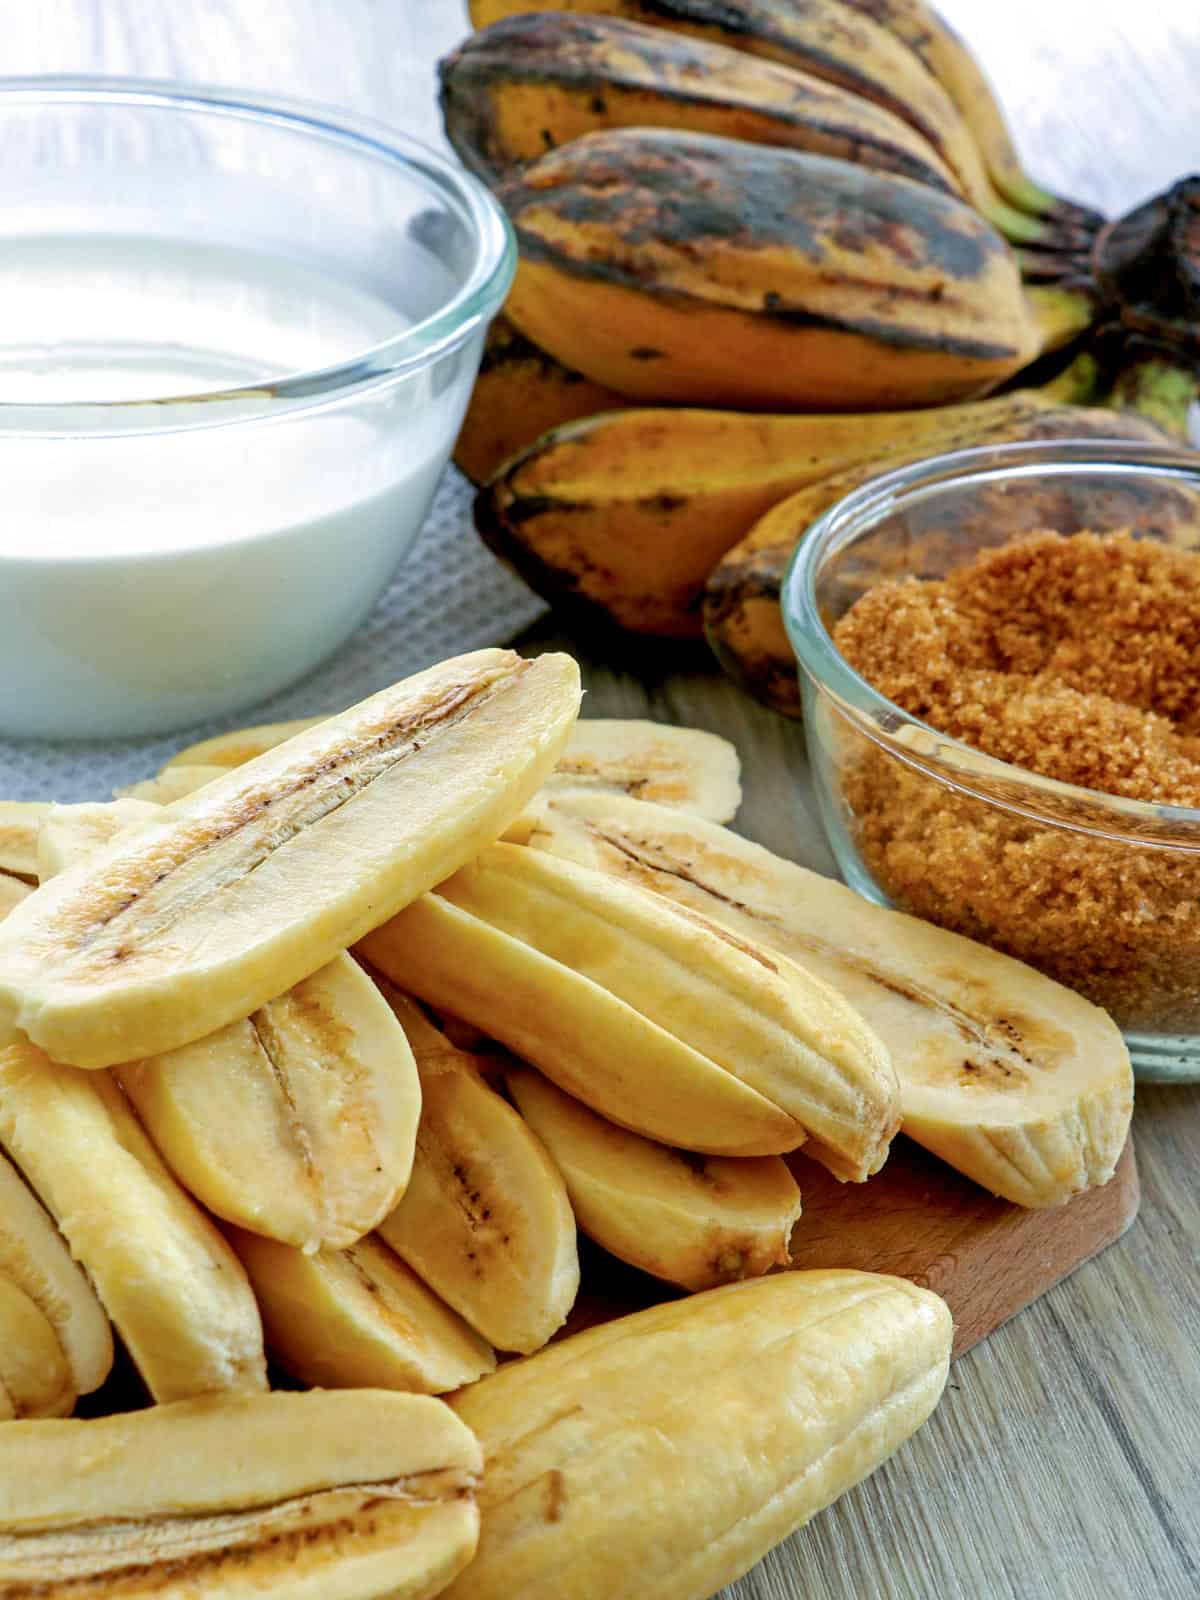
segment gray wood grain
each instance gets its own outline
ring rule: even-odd
[[[1200,1594],[1200,1496],[1195,1422],[1200,1411],[1200,1312],[1195,1291],[1200,1220],[1200,1090],[1142,1090],[1135,1120],[1145,1197],[1133,1232],[957,1365],[941,1409],[919,1436],[885,1467],[727,1592],[729,1600],[1115,1600],[1128,1595],[1185,1600]],[[5,12],[5,71],[99,71],[210,80],[325,99],[435,137],[432,64],[464,29],[458,0],[11,0]],[[1032,169],[1049,183],[1112,211],[1126,206],[1200,162],[1196,83],[1200,67],[1200,22],[1193,0],[1005,0],[945,0],[947,13],[983,53],[1007,102]],[[713,729],[737,741],[746,767],[745,831],[776,849],[828,871],[830,863],[808,799],[801,731],[749,704],[710,670],[675,671],[670,651],[653,664],[587,662],[590,714],[649,715]]]

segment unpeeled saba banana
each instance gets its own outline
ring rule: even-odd
[[[892,1067],[877,1037],[836,993],[790,961],[728,934],[713,921],[597,871],[513,844],[498,844],[364,940],[360,950],[371,964],[414,994],[479,1026],[600,1114],[649,1138],[706,1154],[775,1155],[801,1145],[842,1179],[860,1181],[881,1166],[898,1120],[898,1092]]]
[[[88,1278],[71,1256],[62,1234],[8,1160],[0,1153],[0,1277],[19,1289],[40,1313],[60,1351],[72,1398],[95,1391],[109,1374],[113,1359],[113,1343],[109,1321]]]
[[[1099,213],[1050,193],[1024,171],[1000,104],[978,61],[958,34],[927,0],[840,0],[872,23],[882,27],[912,50],[946,92],[960,114],[980,154],[994,189],[1013,206],[1032,215],[1059,219],[1077,227],[1094,228],[1103,220]],[[803,10],[804,0],[789,0],[788,9]]]
[[[169,1172],[109,1074],[87,1072],[57,1064],[28,1042],[18,1041],[0,1049],[0,1140],[59,1226],[74,1256],[85,1268],[153,1398],[161,1402],[213,1391],[266,1387],[261,1321],[249,1284],[235,1256],[210,1221]]]
[[[379,1228],[379,1236],[450,1306],[493,1345],[502,1350],[527,1353],[543,1346],[562,1326],[576,1298],[580,1279],[575,1220],[562,1177],[541,1143],[510,1105],[485,1082],[475,1061],[448,1041],[412,1000],[380,976],[379,983],[411,1043],[421,1078],[423,1105],[412,1176],[403,1200]]]
[[[874,410],[938,404],[976,396],[1005,381],[1045,350],[1053,332],[1039,320],[1052,303],[1041,290],[1024,290],[1016,260],[1001,237],[964,202],[920,184],[832,158],[692,133],[632,128],[585,135],[533,162],[498,187],[497,194],[515,228],[521,259],[505,313],[524,334],[568,367],[643,400],[770,410]]]
[[[1086,250],[1095,227],[1095,216],[1069,207],[1048,218],[1021,209],[996,192],[980,150],[958,104],[921,54],[911,49],[912,35],[902,38],[873,15],[873,0],[861,0],[855,15],[839,0],[664,0],[471,0],[471,16],[478,29],[519,12],[560,11],[615,16],[733,48],[760,61],[773,62],[831,83],[881,108],[913,129],[952,173],[970,203],[1013,243],[1070,251]]]
[[[938,1297],[903,1280],[857,1271],[800,1272],[719,1288],[588,1330],[483,1380],[454,1398],[454,1410],[478,1434],[485,1460],[480,1547],[473,1565],[446,1592],[451,1600],[707,1600],[891,1455],[931,1414],[946,1382],[952,1333],[951,1313]]]
[[[342,1393],[279,1394],[199,1400],[89,1421],[19,1422],[0,1428],[0,1596],[10,1600],[52,1595],[89,1600],[118,1593],[125,1600],[253,1600],[266,1596],[344,1600],[430,1600],[466,1566],[476,1548],[479,1520],[475,1497],[482,1456],[470,1432],[440,1400],[369,1389]]]
[[[907,445],[875,459],[835,472],[779,501],[721,556],[706,578],[702,610],[705,635],[722,666],[737,684],[772,709],[797,718],[801,713],[801,696],[795,656],[784,628],[779,599],[793,551],[817,519],[851,491],[884,472],[921,459],[929,450]],[[961,536],[965,516],[976,516],[981,534],[993,538],[1001,526],[1014,535],[1047,527],[1082,528],[1093,526],[1084,497],[1095,493],[1095,513],[1112,526],[1114,490],[1089,491],[1087,486],[1045,482],[1018,492],[981,493],[972,509],[959,504],[953,513]],[[937,443],[938,451],[959,445],[1062,439],[1112,439],[1152,445],[1170,444],[1169,438],[1147,420],[1108,409],[1055,407],[965,428],[961,439]],[[1165,506],[1164,486],[1146,484],[1122,492],[1133,501],[1154,499]]]
[[[352,959],[344,954],[243,1019],[186,1046],[119,1067],[120,1082],[171,1170],[208,1209],[226,1220],[303,1249],[344,1248],[367,1233],[392,1209],[409,1179],[420,1107],[420,1088],[409,1044],[386,1002]],[[151,803],[125,799],[106,804],[51,807],[42,824],[37,851],[43,880],[68,867],[160,810]]]
[[[597,1243],[622,1260],[650,1274],[693,1291],[759,1275],[789,1263],[789,1238],[801,1211],[801,1192],[785,1162],[779,1157],[741,1158],[702,1157],[660,1145],[608,1122],[531,1069],[516,1069],[506,1074],[506,1085],[523,1116],[543,1141],[563,1175],[579,1226]]]
[[[262,1314],[268,1350],[284,1369],[307,1386],[330,1388],[383,1388],[437,1395],[460,1387],[495,1369],[495,1353],[391,1250],[373,1235],[342,1251],[326,1250],[313,1254],[234,1228],[228,1236],[250,1279]]]
[[[992,440],[1035,437],[1044,417],[1122,430],[1122,422],[1108,413],[1079,413],[1064,403],[1087,397],[1092,369],[1079,366],[1061,384],[951,406],[878,413],[780,415],[691,408],[636,408],[600,416],[553,430],[508,463],[477,497],[474,519],[482,539],[560,610],[641,633],[671,637],[700,636],[704,583],[720,559],[749,535],[757,520],[788,496],[812,486],[816,502],[840,473],[870,461],[872,473],[902,462]]]
[[[466,166],[492,185],[527,161],[584,134],[614,127],[664,127],[713,134],[840,158],[879,171],[895,173],[952,194],[959,192],[957,179],[925,138],[882,106],[826,81],[718,44],[609,16],[554,11],[510,16],[473,35],[440,64],[441,106],[447,137]]]
[[[713,823],[615,796],[574,796],[550,807],[530,844],[613,875],[710,917],[732,932],[801,963],[844,996],[885,1041],[899,1078],[904,1132],[988,1190],[1025,1207],[1052,1207],[1111,1178],[1129,1133],[1134,1087],[1128,1051],[1117,1027],[1102,1009],[1015,959],[913,917],[871,904],[845,886],[785,860]]]
[[[625,397],[570,370],[526,339],[502,314],[489,325],[480,367],[454,450],[454,464],[477,486],[487,481],[504,462],[549,429],[574,420],[626,405]]]
[[[76,1396],[65,1354],[50,1321],[24,1290],[0,1274],[0,1422],[17,1417],[53,1417],[66,1415],[73,1409]]]
[[[59,875],[11,913],[0,928],[0,1033],[14,1026],[58,1060],[94,1069],[179,1048],[247,1015],[325,965],[363,934],[455,869],[508,825],[551,771],[579,707],[579,669],[564,655],[525,661],[505,650],[486,650],[444,662],[360,703],[171,805],[156,819]]]

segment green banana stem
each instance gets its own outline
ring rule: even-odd
[[[1099,301],[1094,284],[1088,279],[1073,282],[1027,285],[1025,290],[1026,300],[1039,332],[1038,355],[1044,355],[1064,348],[1093,326],[1097,313]]]
[[[1091,352],[1086,350],[1077,355],[1058,375],[1039,386],[1037,393],[1056,404],[1069,405],[1098,404],[1104,387],[1101,364]]]
[[[1047,250],[1067,253],[1085,251],[1090,244],[1093,231],[1074,222],[1031,215],[1010,205],[992,190],[990,199],[978,206],[980,212],[1005,239],[1018,246],[1032,246]]]
[[[1200,369],[1169,351],[1145,353],[1132,359],[1118,374],[1106,403],[1109,408],[1140,415],[1183,443],[1190,443],[1189,412],[1200,397]]]

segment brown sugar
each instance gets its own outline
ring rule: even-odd
[[[983,752],[1054,780],[1155,805],[1200,807],[1200,554],[1119,535],[1037,533],[984,552],[943,579],[884,581],[863,595],[837,624],[833,637],[846,660],[883,695],[929,725]],[[860,735],[848,734],[839,774],[858,848],[870,873],[894,901],[917,914],[1013,953],[1103,1004],[1128,1028],[1179,1033],[1200,1030],[1200,856],[1043,825],[957,792],[883,754]]]

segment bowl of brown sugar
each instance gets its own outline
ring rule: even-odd
[[[784,617],[801,669],[809,754],[826,829],[843,876],[860,893],[1001,949],[1087,996],[1114,1016],[1142,1078],[1200,1081],[1200,455],[1182,449],[1090,441],[998,446],[950,454],[876,478],[833,508],[801,539],[784,589]]]

